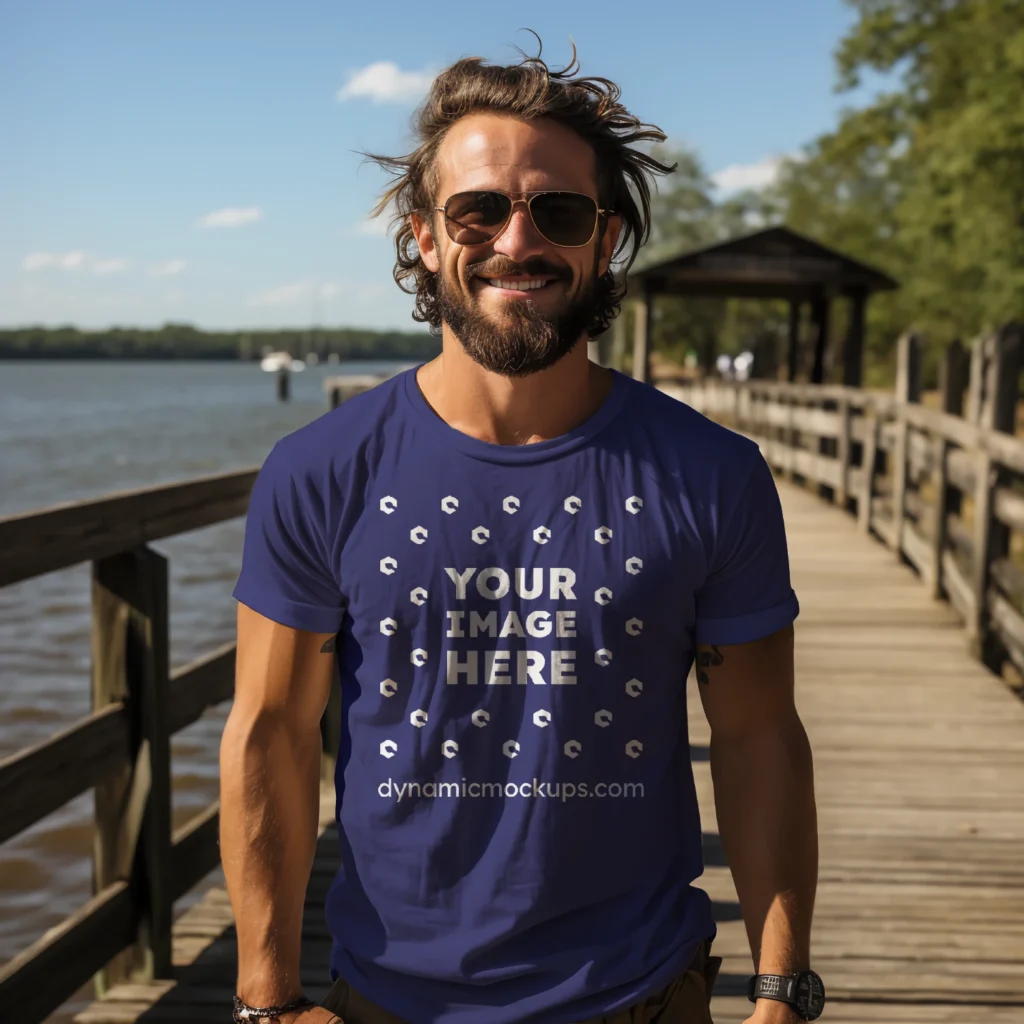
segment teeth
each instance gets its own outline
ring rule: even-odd
[[[497,279],[489,279],[489,284],[495,287],[511,290],[535,290],[544,287],[548,282],[543,280],[525,281],[508,281]]]

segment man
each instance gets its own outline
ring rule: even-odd
[[[648,236],[650,174],[670,170],[630,144],[665,137],[624,110],[613,83],[550,70],[538,57],[509,68],[462,60],[438,77],[419,115],[417,151],[384,162],[397,176],[381,202],[398,210],[396,279],[416,293],[416,316],[442,332],[442,355],[346,403],[275,445],[253,489],[240,578],[236,699],[223,737],[221,845],[240,944],[236,1020],[262,1011],[289,1024],[446,1024],[705,1023],[717,960],[709,955],[715,932],[709,897],[691,884],[702,872],[701,833],[689,755],[684,685],[696,656],[701,697],[712,728],[711,761],[721,835],[738,891],[761,987],[751,1022],[797,1020],[788,996],[799,981],[805,1018],[821,1007],[808,1001],[809,931],[816,880],[816,831],[810,750],[793,702],[793,621],[797,614],[778,495],[758,447],[653,389],[589,362],[586,339],[604,329],[620,307],[611,259]],[[300,919],[316,835],[320,721],[338,659],[343,733],[336,780],[342,867],[327,899],[335,986],[322,1008],[304,1003],[299,978]]]

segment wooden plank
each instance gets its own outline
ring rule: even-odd
[[[973,494],[976,484],[976,461],[973,452],[957,448],[949,448],[946,457],[946,471],[948,482],[962,492],[969,495]]]
[[[864,430],[861,470],[861,485],[858,491],[858,524],[861,532],[866,534],[870,531],[872,518],[875,466],[879,434],[879,422],[875,417],[862,419]]]
[[[898,553],[902,546],[902,537],[905,521],[905,506],[904,501],[906,489],[907,475],[906,449],[909,428],[905,420],[901,419],[898,423],[897,440],[891,456],[893,487],[891,506],[892,526],[886,543]]]
[[[916,405],[908,405],[900,407],[901,413],[909,424],[923,431],[940,436],[965,449],[978,450],[983,444],[988,433],[985,429],[958,417]],[[1024,462],[1024,444],[1022,442],[1020,456]]]
[[[907,452],[908,466],[911,476],[916,482],[919,477],[926,476],[934,471],[935,461],[935,454],[932,436],[915,429],[909,429],[907,440]]]
[[[170,972],[172,901],[170,896],[171,844],[170,746],[167,728],[168,650],[167,562],[164,557],[144,547],[93,563],[94,652],[93,703],[97,711],[112,702],[123,701],[134,715],[132,732],[137,742],[133,765],[96,789],[96,823],[93,879],[97,891],[122,878],[144,887],[145,897],[141,903],[145,916],[142,942],[106,967],[96,980],[100,993],[131,974],[165,978]]]
[[[95,562],[92,567],[91,694],[94,714],[103,713],[109,705],[130,709],[132,717],[130,732],[132,746],[130,755],[121,769],[109,774],[94,790],[94,813],[97,826],[93,842],[93,893],[98,894],[129,877],[134,859],[137,834],[118,829],[117,824],[130,806],[136,821],[148,784],[144,762],[138,763],[139,746],[138,705],[129,702],[127,657],[131,610],[129,602],[122,597],[127,571],[122,571],[123,555],[115,563]],[[97,992],[102,996],[110,985],[128,976],[137,965],[134,952],[116,953],[98,966],[104,969],[96,975]]]
[[[166,558],[148,547],[135,552],[139,568],[139,582],[147,591],[147,603],[140,609],[139,636],[143,641],[138,675],[130,678],[142,684],[133,692],[140,705],[141,736],[148,753],[149,790],[141,825],[142,860],[145,866],[146,900],[144,906],[145,973],[148,978],[168,978],[171,974],[171,931],[173,920],[172,880],[175,869],[172,859],[171,759],[168,700],[169,682],[169,645],[168,566]]]
[[[946,537],[950,542],[963,556],[968,563],[973,562],[974,554],[974,538],[973,533],[960,516],[951,514],[946,516]]]
[[[888,547],[893,548],[896,541],[896,534],[894,518],[892,514],[890,499],[878,496],[872,499],[871,505],[870,526]]]
[[[987,601],[990,620],[1002,643],[1016,665],[1024,672],[1024,616],[994,589],[990,588],[987,594]]]
[[[131,756],[130,723],[124,704],[116,701],[50,738],[0,761],[0,843],[14,836],[127,765]]]
[[[991,544],[991,532],[992,520],[991,509],[995,471],[989,454],[982,450],[977,456],[975,477],[976,483],[973,506],[973,518],[972,545],[974,556],[971,566],[972,573],[970,581],[976,615],[975,620],[967,622],[968,638],[976,655],[982,657],[984,642],[986,605],[986,591],[988,587],[988,562]]]
[[[988,453],[994,462],[1018,474],[1024,474],[1024,441],[1011,435],[995,431],[985,431],[979,439],[979,446]]]
[[[905,513],[910,515],[918,524],[922,533],[927,535],[931,527],[931,522],[934,512],[934,504],[930,501],[919,491],[907,490],[904,494],[903,506]]]
[[[85,984],[94,973],[134,940],[137,923],[137,912],[127,882],[120,880],[97,894],[82,907],[0,969],[0,1003],[6,1020],[23,1024],[41,1021]]]
[[[820,437],[837,437],[840,426],[840,415],[836,412],[814,407],[796,407],[791,410],[791,424],[793,428]]]
[[[236,647],[235,642],[230,642],[171,673],[168,715],[168,731],[172,735],[196,721],[205,710],[233,697]]]
[[[249,469],[176,483],[127,491],[98,499],[71,503],[0,519],[0,587],[87,561],[94,561],[143,544],[213,524],[245,514],[258,469]]]
[[[990,576],[993,582],[997,584],[1005,595],[1018,607],[1024,607],[1024,572],[1007,558],[1001,558],[993,561],[990,567]]]
[[[907,332],[899,337],[897,344],[897,365],[894,398],[901,403],[920,403],[923,363],[922,340],[919,335],[913,332]]]
[[[1003,876],[980,866],[987,837],[1005,836],[1004,863],[1011,864],[1024,833],[1024,797],[1017,782],[1024,748],[1015,752],[1014,767],[995,767],[1005,755],[1002,736],[1018,734],[1024,720],[1021,705],[965,653],[962,633],[948,627],[947,613],[901,567],[881,568],[876,551],[838,517],[820,514],[809,496],[781,487],[792,553],[794,585],[812,625],[797,623],[797,698],[814,749],[821,838],[821,879],[813,933],[814,959],[826,976],[832,1016],[845,999],[874,1000],[900,1020],[897,999],[922,1001],[903,1005],[921,1020],[989,1020],[992,1000],[1008,1000],[1017,1015],[1024,1004],[1024,889],[1017,866]],[[723,922],[717,951],[726,956],[726,976],[739,979],[750,963],[741,921]],[[892,620],[891,608],[907,605],[936,620],[936,629],[909,631]],[[713,827],[713,793],[706,765],[695,765],[705,829]],[[691,689],[691,742],[699,743],[707,733],[699,703]],[[850,603],[865,601],[857,629],[845,625]],[[858,1001],[851,1020],[870,1020],[870,1004]],[[956,564],[946,550],[946,568],[956,592]],[[947,923],[963,913],[964,927],[953,937]],[[907,657],[898,661],[890,644],[905,644]],[[992,973],[977,965],[995,962],[1000,966]],[[961,872],[951,886],[953,865]],[[977,884],[984,874],[992,887]],[[715,898],[736,898],[716,891]]]
[[[646,382],[650,381],[650,361],[651,335],[653,330],[654,294],[646,289],[638,302],[633,303],[634,313],[634,327],[632,376],[639,381]]]
[[[940,600],[945,594],[942,576],[942,556],[947,544],[946,530],[951,498],[948,485],[948,442],[941,438],[932,438],[933,452],[935,502],[930,511],[929,563],[930,567],[932,596]]]
[[[899,422],[880,420],[880,425],[878,443],[878,449],[890,453],[894,451],[898,442]]]
[[[930,587],[934,584],[931,549],[929,541],[919,533],[910,522],[904,524],[901,541],[901,550],[920,574],[923,582]]]
[[[852,445],[850,436],[851,418],[851,412],[849,402],[845,400],[839,403],[837,415],[838,420],[835,461],[838,469],[838,481],[834,494],[834,500],[840,509],[846,511],[850,494],[850,466]]]
[[[994,488],[992,511],[994,516],[1003,524],[1011,529],[1024,530],[1024,495],[1018,491],[1004,486]]]
[[[799,449],[790,451],[790,464],[794,471],[808,479],[835,487],[839,484],[840,476],[840,468],[835,459],[815,453]]]
[[[956,609],[966,623],[972,621],[976,618],[976,610],[974,604],[974,595],[969,583],[961,572],[954,556],[951,551],[944,551],[942,557],[942,568],[944,587],[951,603]]]
[[[172,901],[177,901],[220,863],[219,836],[219,799],[175,831],[172,841],[172,859],[173,873],[170,885],[170,897]]]

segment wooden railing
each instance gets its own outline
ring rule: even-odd
[[[167,562],[149,543],[245,514],[257,470],[251,469],[0,519],[0,587],[85,562],[92,562],[92,714],[47,740],[0,761],[0,842],[16,835],[87,790],[95,789],[94,895],[88,902],[0,970],[0,1006],[4,1018],[24,1024],[39,1022],[95,975],[99,995],[121,979],[170,977],[173,904],[219,863],[217,802],[174,831],[171,822],[171,737],[233,694],[235,645],[229,644],[178,670],[169,671]],[[763,382],[661,383],[661,389],[757,440],[771,466],[800,483],[811,484],[911,564],[937,597],[946,597],[963,617],[975,654],[998,672],[1007,656],[1024,674],[1024,573],[1011,558],[1010,533],[1024,527],[1024,441],[1013,436],[1024,333],[1011,325],[975,344],[970,355],[956,342],[944,354],[939,411],[921,406],[919,340],[910,334],[900,340],[896,393],[883,394],[852,388]],[[337,750],[337,692],[322,726],[327,766]]]
[[[171,977],[171,930],[174,903],[219,864],[217,800],[178,829],[171,829],[171,737],[234,693],[235,643],[228,644],[173,672],[168,669],[168,561],[149,546],[151,542],[244,515],[257,470],[249,469],[0,519],[0,587],[85,562],[92,563],[92,714],[50,738],[0,761],[0,842],[11,838],[88,790],[95,789],[95,825],[92,899],[0,969],[0,1018],[26,1024],[42,1020],[95,975],[99,995],[121,980]],[[336,729],[324,727],[325,753],[336,752]]]
[[[1024,531],[1024,440],[1014,436],[1024,337],[1022,327],[1012,324],[977,341],[969,352],[957,341],[947,348],[941,365],[939,409],[924,408],[921,401],[921,339],[910,334],[899,339],[896,393],[888,394],[839,386],[804,385],[758,381],[745,382],[661,383],[661,389],[757,441],[769,465],[796,482],[815,487],[821,496],[856,515],[861,529],[875,535],[916,571],[935,597],[947,599],[963,619],[973,654],[999,673],[1007,659],[1024,675],[1024,574],[1011,548],[1012,531]]]

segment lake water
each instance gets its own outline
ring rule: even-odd
[[[0,362],[0,517],[123,490],[259,465],[279,438],[328,411],[322,380],[334,374],[393,372],[399,364],[366,362],[317,365],[292,376],[291,402],[277,402],[274,377],[251,363]],[[0,759],[49,736],[90,712],[90,568],[86,564],[0,589]],[[0,963],[7,961],[90,897],[92,795],[90,791],[0,847]],[[239,569],[244,522],[242,518],[153,544],[169,560],[171,659],[173,669],[235,638],[235,604],[230,595]],[[173,739],[175,826],[186,820],[217,796],[217,745],[227,709],[215,709]]]

